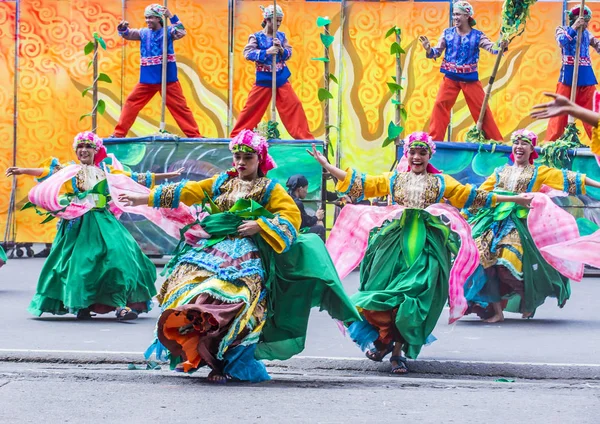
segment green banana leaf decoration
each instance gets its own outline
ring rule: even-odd
[[[501,36],[503,40],[508,40],[513,37],[521,35],[524,31],[527,18],[529,18],[529,8],[538,0],[506,0],[503,5],[502,13]]]
[[[567,168],[572,159],[569,155],[568,151],[575,148],[584,147],[581,143],[579,137],[580,132],[577,128],[575,123],[571,123],[567,125],[563,134],[560,138],[553,142],[546,145],[542,148],[543,163],[550,167],[561,168]]]

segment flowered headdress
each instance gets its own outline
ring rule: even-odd
[[[244,129],[230,141],[229,148],[232,153],[240,152],[257,153],[259,160],[259,169],[265,176],[268,171],[277,167],[275,162],[268,152],[269,145],[265,138],[258,134],[248,129]]]
[[[265,19],[269,19],[273,18],[274,13],[274,9],[273,5],[268,5],[270,6],[265,7],[261,5],[260,7],[262,11],[263,17]],[[284,13],[282,9],[278,4],[277,7],[277,15],[278,19],[279,17],[283,18],[284,17]]]
[[[538,137],[535,133],[531,131],[526,129],[521,129],[523,130],[518,130],[513,132],[510,139],[512,143],[518,140],[524,141],[530,143],[534,147],[537,145],[537,141]],[[534,148],[530,156],[529,159],[530,164],[533,164],[534,160],[540,155],[536,152]],[[511,153],[510,158],[514,164],[515,160],[513,153]]]
[[[569,21],[570,24],[573,24],[578,17],[579,19],[580,11],[580,6],[576,6],[571,9],[570,9],[568,13]],[[591,9],[586,6],[584,6],[584,11],[583,16],[584,20],[589,22],[590,21],[592,16],[592,12]]]
[[[166,10],[166,9],[163,5],[157,4],[151,4],[145,8],[145,11],[144,16],[146,17],[151,16],[161,18],[163,17]]]
[[[453,12],[464,14],[467,14],[469,17],[469,23],[471,27],[475,27],[476,23],[475,19],[473,18],[474,12],[474,10],[472,6],[469,2],[462,0],[453,3]]]
[[[101,161],[107,157],[107,153],[106,149],[103,144],[103,140],[98,136],[94,133],[90,131],[85,131],[78,134],[74,137],[73,148],[75,151],[79,145],[92,145],[95,151],[94,160],[95,165],[98,165]]]
[[[427,149],[429,152],[431,157],[436,153],[436,146],[431,137],[428,133],[420,131],[410,134],[404,141],[404,157],[408,159],[408,154],[411,148],[418,148]],[[403,160],[402,163],[398,165],[398,170],[403,172],[410,171],[410,166],[407,160]],[[430,163],[427,164],[427,172],[437,174],[442,172],[436,168]]]

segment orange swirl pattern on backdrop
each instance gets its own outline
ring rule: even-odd
[[[332,20],[330,31],[336,36],[331,57],[331,71],[340,79],[340,86],[332,85],[331,123],[341,127],[342,166],[359,166],[364,171],[374,173],[388,169],[393,159],[393,148],[381,149],[388,122],[394,116],[387,84],[395,73],[395,60],[388,52],[393,38],[384,39],[385,33],[394,24],[402,28],[402,45],[408,53],[403,58],[403,97],[409,116],[405,126],[407,132],[426,129],[442,76],[439,72],[440,61],[427,60],[417,37],[424,34],[434,43],[449,24],[450,8],[447,2],[378,2],[346,1],[345,26],[340,27],[341,15],[340,3],[278,0],[286,14],[282,27],[294,49],[289,65],[292,75],[290,82],[303,103],[311,129],[318,138],[324,134],[323,110],[316,93],[323,84],[323,62],[311,60],[324,54],[316,23],[317,16],[329,16]],[[152,1],[126,0],[124,9],[120,0],[31,0],[21,3],[18,96],[17,165],[32,167],[52,155],[64,161],[75,159],[71,148],[72,138],[77,132],[90,129],[91,119],[79,120],[79,116],[91,110],[91,96],[81,97],[81,90],[91,84],[92,75],[82,49],[96,31],[106,40],[108,50],[100,52],[100,70],[112,77],[112,84],[100,83],[100,94],[107,104],[107,111],[99,120],[98,134],[110,136],[119,116],[121,104],[137,82],[139,75],[139,43],[121,40],[115,28],[123,17],[134,27],[144,27],[143,9]],[[228,1],[222,0],[171,0],[169,6],[185,25],[188,35],[175,43],[181,85],[202,133],[209,137],[226,137],[229,95]],[[543,100],[542,91],[554,91],[560,68],[560,51],[554,40],[554,31],[562,18],[562,2],[538,2],[532,8],[526,32],[511,44],[496,81],[491,107],[497,122],[506,139],[514,129],[529,127],[543,137],[546,122],[532,122],[528,116],[531,106]],[[233,47],[233,117],[241,110],[254,81],[254,66],[241,56],[249,34],[260,30],[261,16],[259,5],[268,5],[270,1],[238,0],[235,5],[235,35]],[[0,2],[0,75],[1,81],[14,81],[15,1]],[[12,163],[13,123],[13,83],[0,85],[0,166],[3,170]],[[30,210],[17,213],[17,240],[22,241],[52,241],[54,224],[39,225],[41,218]],[[502,1],[473,1],[478,27],[494,40],[498,37]],[[156,132],[160,119],[160,100],[157,95],[142,111],[129,135],[146,135]],[[459,96],[453,115],[453,139],[460,142],[473,123],[464,100]],[[0,180],[0,230],[4,231],[12,181],[2,176]],[[24,204],[34,179],[20,176],[16,196],[18,208]],[[485,87],[494,63],[494,56],[481,52],[480,77]],[[600,32],[600,3],[589,3],[595,15],[590,24],[591,33]],[[167,130],[181,134],[171,116],[167,113]],[[596,69],[600,63],[600,56],[592,51],[592,62]],[[340,99],[342,122],[337,122],[338,99]]]

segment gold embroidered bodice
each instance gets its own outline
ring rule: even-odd
[[[510,166],[504,166],[498,175],[498,178],[495,189],[505,190],[517,193],[525,193],[527,190],[535,173],[535,165],[528,165],[524,167]]]
[[[235,178],[229,179],[221,185],[219,189],[220,193],[214,200],[215,204],[223,211],[228,210],[240,199],[250,199],[260,203],[264,198],[267,189],[271,180],[265,177],[261,177],[253,181],[246,181],[239,178]]]
[[[397,174],[397,178],[394,182],[393,191],[393,200],[398,204],[410,208],[425,208],[430,205],[438,202],[440,195],[440,179],[434,175],[429,173],[417,174],[410,172],[402,172]]]
[[[90,190],[100,182],[106,178],[105,172],[99,168],[93,165],[81,165],[80,171],[76,174],[75,178],[76,182],[76,186],[79,191],[85,191]]]

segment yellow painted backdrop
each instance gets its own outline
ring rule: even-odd
[[[90,127],[89,117],[79,122],[79,116],[89,111],[92,98],[80,96],[81,90],[91,83],[91,73],[82,49],[96,31],[107,41],[108,49],[101,52],[100,70],[113,78],[113,84],[101,84],[101,96],[107,103],[107,113],[99,119],[99,135],[109,136],[119,116],[121,104],[137,81],[139,70],[139,46],[134,42],[126,42],[117,37],[116,26],[123,17],[134,27],[144,26],[143,11],[149,0],[29,0],[20,2],[20,30],[19,66],[17,74],[18,114],[13,109],[13,92],[16,16],[15,1],[0,2],[0,127],[0,169],[4,170],[13,160],[13,124],[18,124],[16,159],[18,166],[34,166],[49,155],[72,160],[71,142],[74,134]],[[393,57],[389,55],[390,39],[383,39],[387,29],[395,24],[403,29],[405,102],[409,113],[406,131],[426,129],[441,77],[438,63],[427,59],[416,37],[423,34],[435,41],[449,22],[449,4],[444,2],[376,2],[346,1],[344,28],[340,28],[341,3],[278,0],[286,14],[282,27],[295,51],[289,65],[292,72],[292,85],[303,102],[311,129],[318,138],[324,133],[322,106],[316,95],[322,83],[323,63],[310,60],[323,54],[315,21],[318,16],[332,17],[331,31],[336,37],[332,54],[332,71],[339,79],[339,88],[333,85],[332,122],[341,128],[342,165],[359,166],[370,173],[389,168],[393,158],[393,148],[382,150],[380,146],[393,113],[386,84],[395,73]],[[185,93],[203,134],[209,137],[227,137],[229,66],[228,21],[230,12],[227,0],[171,0],[168,7],[181,18],[189,35],[175,44],[180,77]],[[545,122],[532,124],[527,115],[532,105],[542,100],[541,91],[554,91],[560,68],[560,54],[554,39],[554,29],[562,20],[563,2],[538,2],[532,9],[526,32],[512,44],[498,76],[491,106],[501,130],[507,138],[514,129],[528,126],[543,136]],[[244,0],[235,2],[235,40],[233,48],[233,118],[239,113],[254,79],[253,65],[243,59],[241,52],[250,33],[260,30],[260,5],[269,1]],[[51,241],[54,231],[53,225],[38,225],[40,218],[30,211],[17,214],[17,240],[22,241]],[[500,1],[473,1],[478,27],[494,40],[498,35],[501,6]],[[130,135],[146,135],[156,132],[160,114],[160,102],[158,96],[141,113]],[[473,123],[463,99],[459,97],[453,116],[453,140],[460,140]],[[4,231],[12,181],[0,175],[0,230]],[[480,75],[485,86],[493,64],[494,56],[481,52]],[[29,177],[19,177],[16,199],[21,206],[33,181]],[[600,22],[595,16],[590,25],[591,32],[600,32]],[[180,133],[170,116],[167,129]],[[600,15],[599,3],[591,3],[592,10]],[[600,56],[593,53],[593,64],[598,67]],[[337,121],[339,103],[342,121]]]

